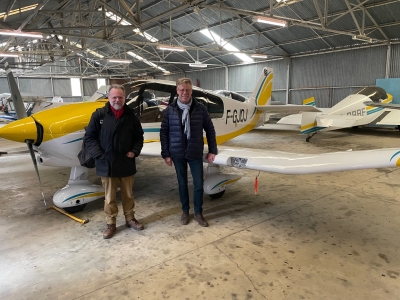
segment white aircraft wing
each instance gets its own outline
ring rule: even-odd
[[[285,174],[307,174],[327,172],[351,170],[363,169],[367,168],[394,167],[400,157],[399,149],[385,149],[358,151],[349,151],[332,153],[316,154],[300,154],[277,151],[270,151],[258,149],[238,148],[219,146],[219,152],[215,159],[214,163],[220,165],[270,172]]]
[[[264,106],[257,106],[257,110],[267,113],[286,113],[293,114],[301,112],[318,112],[322,111],[320,110],[314,106],[304,105],[268,105]]]
[[[243,148],[223,146],[219,145],[218,148],[219,152],[214,161],[214,164],[225,166],[285,174],[307,174],[338,171],[355,170],[369,168],[394,167],[400,158],[400,153],[399,149],[385,149],[358,151],[353,152],[349,151],[330,153],[316,154],[300,154],[277,151],[271,151],[260,149]],[[140,156],[161,157],[161,149],[160,142],[145,143]],[[205,149],[208,149],[206,144]]]

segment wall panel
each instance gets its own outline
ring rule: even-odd
[[[53,94],[51,82],[50,78],[21,78],[20,76],[19,81],[20,91],[23,93],[28,93],[34,95],[41,95],[47,97],[51,97],[55,96]]]
[[[391,55],[390,72],[389,77],[392,78],[400,78],[400,44],[396,44],[391,46]],[[385,77],[380,77],[383,78]]]
[[[291,78],[291,88],[330,87],[334,87],[357,86],[361,85],[365,86],[370,85],[374,85],[376,78],[384,78],[385,76],[387,51],[385,46],[375,47],[346,51],[301,57],[292,59]]]
[[[68,78],[54,78],[53,80],[54,92],[54,96],[59,96],[63,97],[67,96],[71,96],[71,80]]]

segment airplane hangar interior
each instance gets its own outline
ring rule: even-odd
[[[17,0],[1,0],[0,7],[0,299],[275,299],[399,299],[400,290],[400,183],[400,0]],[[117,192],[118,214],[114,233],[106,238],[105,191],[95,169],[82,166],[78,156],[92,113],[107,104],[109,85],[124,85],[129,114],[132,109],[141,123],[144,133],[144,144],[136,163],[133,187],[135,218],[144,225],[144,230],[129,228],[123,212],[121,191]],[[208,147],[206,133],[203,160],[204,180],[203,215],[209,226],[202,226],[193,209],[193,180],[189,168],[188,183],[190,204],[189,223],[184,225],[176,170],[161,157],[162,122],[180,99],[177,92],[188,93],[205,107],[214,127],[218,151],[213,162],[207,161]],[[178,90],[176,80],[190,77],[193,89]],[[181,134],[190,141],[184,121]]]

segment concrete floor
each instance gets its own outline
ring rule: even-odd
[[[91,219],[88,224],[82,225],[52,210],[45,210],[33,167],[24,146],[0,139],[0,151],[9,151],[8,155],[0,157],[1,194],[0,203],[0,299],[240,299],[400,299],[400,239],[397,231],[400,226],[400,169],[379,169],[311,175],[284,175],[265,173],[259,174],[259,194],[254,195],[253,186],[257,171],[237,170],[244,177],[219,200],[211,200],[205,195],[204,214],[211,227],[203,228],[193,221],[187,226],[180,225],[179,220],[181,213],[176,180],[173,168],[167,167],[161,159],[147,159],[139,165],[134,188],[136,200],[136,217],[145,224],[146,230],[138,232],[125,228],[123,216],[118,217],[116,234],[110,241],[102,238],[105,223],[101,200],[89,204],[77,217]],[[400,132],[393,130],[374,130],[342,131],[316,135],[309,144],[296,131],[284,130],[279,125],[269,125],[230,141],[227,145],[281,150],[302,153],[315,153],[348,150],[374,149],[380,147],[399,147]],[[69,168],[39,167],[48,207],[55,191],[65,185],[69,175]],[[91,170],[91,181],[101,183]]]

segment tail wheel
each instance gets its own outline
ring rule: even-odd
[[[216,199],[220,198],[224,195],[225,191],[226,190],[224,190],[220,192],[215,194],[212,194],[208,195],[212,198],[210,199]]]
[[[85,208],[86,204],[86,203],[84,204],[71,207],[67,207],[63,208],[67,213],[76,213],[81,211]]]

